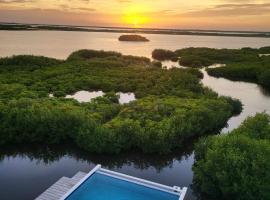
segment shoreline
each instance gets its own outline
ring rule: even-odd
[[[25,24],[18,24],[0,23],[0,30],[11,31],[43,31],[41,30],[48,31],[64,31],[87,32],[109,32],[113,33],[146,34],[150,34],[173,35],[187,35],[210,36],[233,37],[245,37],[266,38],[270,38],[270,32],[238,31],[229,31],[207,30],[191,30],[169,29],[157,29],[141,28],[137,29],[133,28],[103,27],[70,26],[54,25],[47,25]]]

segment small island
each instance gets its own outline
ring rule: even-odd
[[[142,42],[148,42],[149,40],[145,37],[138,35],[122,35],[119,37],[119,41],[127,41]]]

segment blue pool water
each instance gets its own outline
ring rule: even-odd
[[[146,187],[129,182],[121,180],[108,176],[96,173],[89,178],[78,188],[66,199],[69,200],[178,200],[179,196],[157,190]]]

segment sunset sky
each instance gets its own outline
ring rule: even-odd
[[[0,22],[38,23],[76,25],[136,27],[163,28],[198,29],[246,30],[253,30],[270,31],[270,0],[153,0],[155,1],[147,0],[0,0]]]

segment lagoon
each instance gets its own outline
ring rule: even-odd
[[[144,34],[139,34],[146,37],[151,41],[146,43],[126,42],[119,42],[118,39],[121,33],[89,32],[76,32],[54,31],[0,31],[0,40],[1,38],[0,53],[1,57],[14,55],[15,54],[29,54],[40,55],[62,59],[65,59],[70,53],[80,49],[111,50],[117,51],[126,54],[141,56],[150,57],[153,50],[157,48],[161,48],[170,50],[174,50],[187,47],[200,47],[223,48],[234,48],[251,47],[256,48],[264,46],[270,46],[270,38],[264,38],[234,37],[210,36],[198,36],[176,35]]]
[[[12,147],[1,150],[0,159],[0,193],[1,199],[7,200],[20,199],[25,200],[34,198],[56,181],[63,176],[71,177],[78,171],[88,172],[95,165],[99,163],[109,169],[142,178],[147,179],[167,185],[191,186],[193,177],[192,166],[194,162],[193,145],[188,143],[186,149],[180,150],[174,154],[163,156],[136,154],[131,153],[114,156],[98,155],[87,154],[77,149],[72,147],[72,145],[60,147]],[[101,50],[112,50],[127,54],[150,57],[152,50],[156,48],[161,48],[173,50],[186,47],[240,48],[243,47],[260,47],[270,45],[270,39],[266,38],[254,38],[203,36],[161,35],[142,34],[151,40],[147,43],[118,42],[119,33],[66,32],[56,31],[0,31],[1,44],[0,49],[0,56],[10,56],[16,54],[30,54],[41,55],[64,59],[73,51],[83,48]],[[228,95],[240,99],[244,104],[244,110],[239,116],[235,116],[230,119],[228,123],[228,127],[221,131],[224,133],[235,128],[249,115],[253,115],[257,112],[265,111],[270,113],[270,95],[259,86],[255,84],[242,82],[235,82],[221,78],[215,78],[207,75],[203,69],[204,77],[202,83],[206,86],[210,87],[221,95]],[[196,199],[196,195],[192,194],[192,190],[190,186],[189,188],[186,199]],[[12,192],[11,188],[17,188],[16,192]],[[167,66],[171,63],[163,63]],[[28,184],[21,184],[24,182]]]

